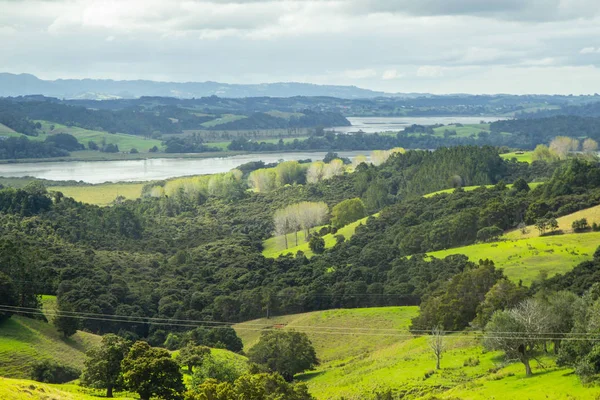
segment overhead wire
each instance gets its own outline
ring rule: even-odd
[[[0,311],[31,315],[45,315],[49,316],[120,323],[143,324],[150,324],[154,325],[195,328],[199,327],[224,328],[230,327],[235,324],[231,322],[213,321],[181,320],[173,320],[166,318],[150,318],[134,316],[58,311],[43,311],[35,308],[6,305],[0,305]],[[489,335],[482,331],[444,331],[444,338],[459,338],[466,337],[475,338],[502,339],[543,340],[591,341],[600,340],[600,335],[585,333],[537,332],[533,333],[515,332],[495,332],[494,335]],[[368,328],[324,326],[306,326],[294,325],[289,328],[297,329],[302,332],[314,334],[346,335],[363,336],[380,336],[406,338],[413,338],[420,335],[407,333],[391,328]],[[277,327],[278,324],[236,323],[236,330],[257,331],[280,331],[283,327]],[[412,332],[431,333],[431,331],[421,330],[416,330]],[[459,333],[463,335],[445,335],[448,333]],[[573,337],[574,333],[583,337]]]

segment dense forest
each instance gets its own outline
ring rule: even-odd
[[[430,262],[419,256],[405,256],[476,242],[481,231],[491,227],[505,229],[541,218],[557,216],[600,203],[600,169],[578,159],[559,167],[539,161],[531,165],[502,161],[493,148],[459,147],[429,152],[409,152],[393,156],[380,167],[361,165],[357,171],[312,184],[286,186],[260,194],[233,188],[207,195],[147,197],[105,208],[78,203],[59,194],[50,196],[39,183],[21,190],[4,188],[0,193],[3,246],[12,250],[3,252],[2,272],[12,279],[23,300],[18,305],[35,305],[35,294],[58,294],[59,307],[79,312],[123,316],[124,320],[104,324],[94,319],[82,319],[80,327],[99,333],[116,332],[134,338],[147,338],[154,344],[163,344],[168,332],[182,330],[179,326],[157,325],[148,322],[127,322],[127,317],[204,321],[238,321],[261,316],[267,304],[272,313],[282,314],[339,307],[416,304],[455,274],[475,266],[460,255]],[[267,259],[261,255],[262,241],[273,233],[273,213],[280,208],[302,201],[325,201],[331,208],[346,198],[361,198],[370,212],[381,211],[380,217],[370,219],[349,241],[342,238],[335,247],[309,260],[302,255]],[[497,184],[492,188],[424,198],[419,195],[455,184]],[[549,184],[530,191],[526,181],[551,177]],[[504,182],[515,182],[514,189],[507,189]],[[39,278],[34,286],[28,283],[34,275]]]
[[[154,103],[116,109],[103,108],[103,109],[88,108],[73,102],[66,103],[54,98],[26,97],[20,98],[0,99],[0,122],[12,129],[30,136],[36,136],[36,124],[32,121],[43,120],[93,130],[98,130],[114,133],[125,133],[143,136],[180,133],[184,130],[201,129],[213,130],[274,129],[342,126],[351,124],[338,112],[322,112],[318,110],[302,109],[291,115],[281,114],[272,115],[264,112],[225,109],[209,114],[203,114],[204,109],[198,108],[187,109],[176,106],[163,105],[159,99]],[[239,112],[239,119],[213,125],[202,125],[207,122],[220,120],[222,114],[232,113]]]

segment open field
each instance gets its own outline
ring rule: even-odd
[[[83,388],[75,384],[64,384],[60,385],[40,383],[35,381],[19,379],[0,378],[0,398],[6,400],[96,400],[104,396],[105,390],[96,390]],[[115,399],[132,400],[139,397],[120,393],[114,393]]]
[[[539,275],[540,271],[545,271],[549,276],[567,272],[581,262],[591,259],[594,252],[600,243],[600,232],[589,232],[591,233],[570,234],[540,237],[534,237],[526,239],[511,240],[479,244],[428,253],[430,257],[442,258],[454,254],[464,254],[472,261],[477,262],[481,259],[489,259],[494,261],[496,267],[503,268],[505,273],[511,280],[516,281],[522,280],[524,284],[529,284]]]
[[[500,155],[503,159],[510,160],[514,158],[516,158],[518,162],[523,162],[532,163],[533,159],[532,158],[533,153],[532,151],[529,151],[525,152],[518,152],[522,154],[518,154],[515,152],[502,154]]]
[[[0,376],[15,378],[27,378],[32,363],[44,359],[53,359],[62,363],[81,369],[83,365],[85,351],[90,347],[98,343],[101,337],[83,332],[78,332],[72,337],[65,339],[56,330],[52,324],[37,320],[17,316],[13,316],[0,324]]]
[[[136,199],[141,196],[142,188],[147,183],[109,183],[105,184],[82,186],[53,186],[48,188],[49,191],[53,191],[62,192],[65,196],[73,198],[78,201],[102,206],[111,204],[118,196],[122,196],[128,199]]]
[[[89,141],[93,141],[101,147],[103,141],[107,144],[113,144],[118,145],[120,151],[129,151],[134,147],[140,152],[144,153],[154,146],[157,146],[159,149],[163,147],[161,140],[149,139],[139,136],[119,133],[115,134],[76,127],[71,127],[47,121],[38,121],[42,124],[42,128],[46,135],[41,135],[37,137],[43,140],[49,135],[56,133],[67,133],[75,136],[80,143],[87,147]],[[49,131],[52,124],[55,127],[53,131]]]
[[[139,136],[119,133],[115,134],[76,127],[71,127],[47,121],[35,121],[41,123],[42,127],[43,133],[38,136],[26,136],[31,140],[43,141],[50,135],[58,133],[67,133],[73,135],[82,144],[87,147],[89,141],[93,141],[102,146],[103,140],[107,144],[114,144],[118,145],[120,151],[128,151],[132,148],[136,148],[140,153],[145,153],[155,145],[159,148],[163,148],[161,140],[149,139]],[[12,137],[19,137],[24,135],[11,130],[2,124],[0,127],[0,135]],[[54,124],[54,131],[49,129]]]
[[[296,241],[296,237],[294,233],[287,234],[288,244],[289,248],[285,249],[285,241],[283,235],[270,238],[263,242],[263,246],[264,248],[262,253],[265,257],[272,258],[276,258],[281,255],[290,254],[295,254],[299,251],[302,251],[308,257],[312,257],[313,253],[310,249],[308,244],[305,240],[305,236],[303,231],[298,231],[298,246],[295,246]],[[354,234],[357,227],[366,223],[369,217],[365,217],[341,228],[334,234],[328,234],[323,236],[326,248],[332,248],[336,243],[335,235],[343,235],[346,240],[350,239]],[[311,229],[311,232],[317,231],[323,227],[316,227]],[[372,216],[376,217],[379,214],[375,214]]]
[[[457,127],[455,124],[449,124],[438,128],[434,128],[435,136],[443,137],[446,130],[452,131],[456,131],[457,135],[454,137],[469,137],[473,135],[477,135],[480,131],[489,132],[490,126],[489,124],[465,124],[462,126]]]
[[[600,388],[585,388],[571,370],[556,367],[553,359],[546,357],[541,358],[546,370],[533,361],[534,377],[526,378],[521,364],[506,363],[499,352],[486,352],[482,349],[479,337],[472,334],[452,334],[445,338],[447,350],[442,357],[441,370],[433,373],[435,362],[426,337],[415,337],[407,331],[410,320],[418,312],[416,307],[382,307],[376,308],[330,310],[256,320],[234,326],[244,343],[246,350],[258,341],[259,333],[256,329],[262,326],[271,328],[275,326],[307,332],[316,349],[321,365],[315,370],[296,376],[308,385],[310,391],[317,399],[338,400],[342,398],[348,400],[371,399],[377,391],[382,392],[386,388],[392,388],[395,396],[406,399],[430,399],[434,396],[452,399],[504,399],[503,393],[510,393],[512,398],[524,398],[522,393],[527,393],[527,399],[588,399],[600,394]],[[478,365],[463,366],[468,358],[480,360]],[[424,378],[427,372],[432,373],[430,377]]]
[[[223,124],[243,119],[247,118],[247,116],[241,115],[227,114],[223,114],[222,117],[209,121],[202,123],[201,125],[207,128],[214,127]]]
[[[454,192],[455,188],[449,188],[451,189],[446,189],[426,194],[424,197],[431,197],[439,194],[450,193]],[[543,184],[545,182],[532,182],[528,184],[531,189],[533,189]],[[472,191],[482,186],[466,186],[461,188],[465,191]],[[486,188],[490,188],[495,186],[494,185],[485,185]],[[512,183],[507,185],[508,188],[512,187]]]
[[[276,326],[306,332],[314,345],[318,356],[321,361],[326,362],[354,357],[361,357],[368,353],[390,345],[398,341],[396,336],[382,336],[373,341],[373,336],[365,335],[381,332],[382,329],[396,333],[407,332],[410,320],[418,314],[418,307],[380,307],[378,308],[342,309],[321,311],[292,315],[260,319],[237,324],[233,326],[237,333],[244,343],[244,349],[247,350],[259,341],[261,328],[272,328]]]
[[[583,218],[586,218],[590,226],[595,222],[600,224],[600,205],[586,209],[561,217],[557,218],[557,221],[559,225],[559,230],[561,230],[565,233],[573,233],[572,224],[575,220],[579,220]],[[527,226],[527,231],[524,235],[519,229],[508,232],[504,236],[504,238],[511,239],[516,239],[536,237],[540,237],[539,231],[532,225]]]

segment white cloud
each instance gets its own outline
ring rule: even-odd
[[[586,47],[580,50],[580,54],[595,54],[600,53],[600,47]]]
[[[385,71],[384,71],[381,77],[384,80],[392,80],[402,78],[404,75],[400,73],[399,73],[397,69],[389,69]]]
[[[488,92],[500,86],[486,77],[506,78],[502,90],[547,87],[546,91],[558,90],[569,93],[584,77],[574,76],[564,79],[564,68],[589,67],[591,55],[600,53],[600,47],[588,47],[600,37],[599,0],[396,0],[29,0],[0,0],[0,69],[12,72],[31,72],[46,78],[69,77],[93,77],[198,81],[210,80],[231,82],[292,81],[357,85],[381,90],[429,92],[444,90],[463,92]],[[595,70],[586,70],[588,92],[594,85]],[[510,74],[517,71],[529,81],[517,83]],[[544,69],[544,74],[531,74],[532,67]],[[553,79],[553,85],[543,85],[542,79]]]

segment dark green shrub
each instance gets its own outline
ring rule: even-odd
[[[36,381],[45,383],[62,384],[79,378],[81,371],[70,366],[64,365],[52,360],[43,360],[32,365],[31,372],[31,378]]]

